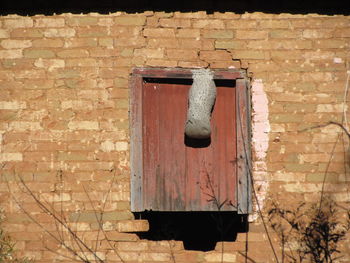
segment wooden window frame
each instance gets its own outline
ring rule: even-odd
[[[142,118],[142,93],[143,83],[145,78],[175,79],[192,79],[192,69],[166,68],[135,68],[132,72],[129,85],[130,91],[130,155],[131,183],[131,212],[140,212],[144,211],[142,195],[143,169],[143,144],[142,131],[143,127]],[[251,102],[248,82],[245,71],[241,70],[213,70],[214,74],[214,80],[232,80],[236,82],[235,91],[236,89],[236,111],[237,153],[237,214],[246,214],[251,213],[252,209],[251,198]]]

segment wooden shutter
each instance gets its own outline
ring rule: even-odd
[[[210,140],[195,140],[187,138],[184,134],[184,127],[187,113],[188,91],[192,83],[190,70],[135,69],[131,83],[131,147],[131,193],[132,211],[142,211],[146,210],[161,211],[237,211],[245,214],[249,209],[248,205],[250,202],[248,173],[249,157],[249,124],[247,120],[248,112],[242,113],[240,119],[236,119],[239,111],[237,102],[239,98],[242,110],[247,111],[248,101],[245,82],[241,71],[227,72],[216,72],[215,76],[217,88],[217,96],[211,119],[212,134]],[[239,145],[246,139],[246,146]],[[243,125],[238,124],[243,121]]]

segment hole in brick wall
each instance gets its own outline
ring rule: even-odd
[[[164,240],[172,240],[183,241],[184,247],[187,250],[209,251],[215,249],[216,243],[222,241],[235,241],[238,233],[248,231],[247,226],[247,215],[239,215],[235,212],[151,212],[142,212],[134,213],[136,219],[145,219],[149,221],[150,228],[148,232],[138,233],[138,236],[142,239],[157,241]]]

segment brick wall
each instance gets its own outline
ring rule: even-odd
[[[130,211],[128,91],[128,79],[133,66],[174,67],[245,68],[252,79],[253,109],[253,152],[256,187],[260,206],[265,209],[269,199],[276,199],[286,205],[294,205],[301,201],[311,202],[319,199],[326,170],[325,190],[339,202],[348,202],[349,168],[348,141],[337,125],[301,132],[304,128],[332,121],[341,122],[343,117],[346,74],[350,53],[350,16],[301,15],[252,13],[248,14],[220,13],[208,14],[204,12],[186,13],[147,12],[139,14],[116,13],[108,15],[91,14],[23,17],[12,15],[0,17],[0,158],[2,165],[0,187],[1,206],[6,214],[5,228],[17,242],[16,246],[20,254],[35,258],[37,262],[73,262],[63,257],[67,252],[33,222],[33,218],[52,233],[60,233],[51,219],[23,189],[22,179],[36,197],[63,215],[69,225],[78,232],[90,247],[95,247],[95,240],[100,240],[97,247],[98,255],[109,262],[120,262],[120,257],[126,262],[192,262],[245,262],[246,240],[249,240],[248,257],[256,262],[272,262],[274,258],[261,221],[256,213],[251,216],[249,234],[239,233],[236,241],[217,245],[215,251],[201,252],[184,250],[181,242],[151,241],[140,240],[132,231],[145,229],[148,225],[143,221],[135,221]],[[341,247],[344,257],[338,261],[350,262],[350,243],[345,241]],[[95,211],[104,210],[102,234]],[[71,247],[79,246],[66,237]],[[274,242],[279,258],[278,242]],[[108,244],[105,234],[113,241]],[[20,207],[30,213],[25,215]],[[49,251],[59,252],[60,256]],[[332,161],[328,164],[334,150]]]

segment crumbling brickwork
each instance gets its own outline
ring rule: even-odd
[[[253,157],[255,186],[261,208],[265,210],[268,199],[277,198],[282,204],[293,205],[301,201],[310,202],[318,199],[322,188],[339,202],[349,201],[349,157],[347,153],[348,141],[338,126],[331,126],[299,132],[306,128],[332,121],[342,122],[344,109],[348,107],[344,99],[344,92],[350,53],[350,17],[341,15],[327,16],[312,14],[304,15],[249,13],[244,14],[195,12],[189,13],[176,12],[172,13],[148,11],[140,14],[116,13],[108,15],[91,14],[81,15],[64,14],[60,15],[24,17],[13,15],[0,17],[0,152],[1,170],[0,195],[6,218],[4,227],[16,241],[19,253],[34,258],[40,263],[55,262],[72,262],[62,256],[66,254],[33,220],[39,222],[50,231],[55,231],[55,225],[32,198],[22,191],[21,177],[37,198],[52,205],[65,216],[74,229],[83,233],[85,242],[94,247],[95,239],[101,239],[97,250],[99,257],[111,262],[157,262],[245,262],[246,244],[248,239],[248,257],[256,262],[273,262],[274,258],[260,218],[256,214],[252,216],[248,234],[239,233],[235,242],[218,243],[214,251],[205,252],[184,250],[181,242],[153,241],[141,240],[131,231],[147,229],[147,223],[135,221],[130,206],[129,128],[128,115],[129,95],[128,82],[132,67],[172,67],[221,69],[245,68],[251,78],[253,99]],[[106,242],[94,211],[103,210],[103,229],[112,241],[114,250]],[[344,255],[339,262],[350,262],[350,243],[346,239],[341,246]],[[277,238],[271,233],[275,247],[279,252]],[[19,206],[28,211],[33,218],[29,218]],[[324,186],[324,171],[328,171]],[[61,255],[54,254],[47,247]]]

